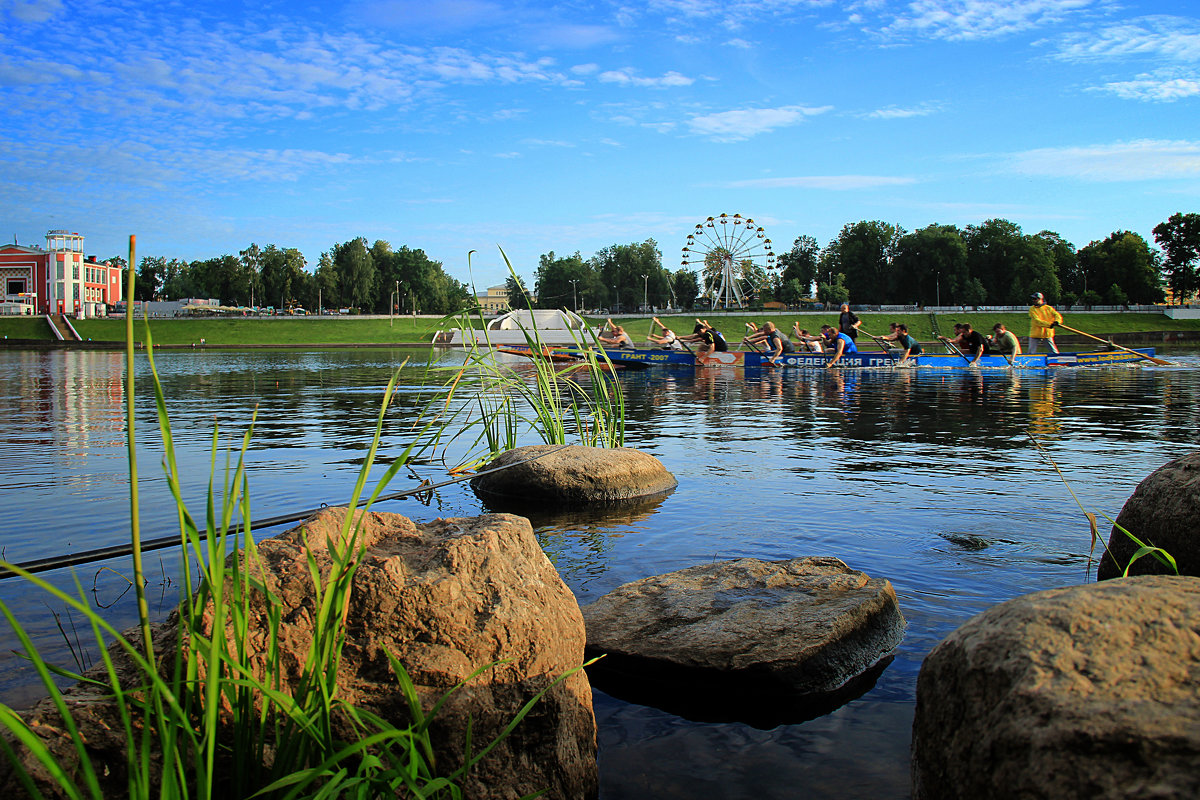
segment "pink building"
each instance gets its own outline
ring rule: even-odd
[[[103,316],[107,307],[122,300],[121,268],[83,255],[83,235],[63,230],[51,230],[46,235],[46,247],[12,244],[0,245],[0,287],[3,291],[4,302],[29,303],[37,314],[65,314],[78,317]]]

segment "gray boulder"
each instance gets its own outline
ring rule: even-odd
[[[1200,576],[1200,452],[1189,454],[1169,462],[1152,473],[1139,484],[1120,512],[1116,522],[1143,542],[1164,549],[1175,559],[1180,575]],[[1107,552],[1101,557],[1097,572],[1098,581],[1120,577],[1139,546],[1114,526],[1109,539]],[[1132,564],[1130,575],[1153,574],[1173,574],[1171,570],[1152,555],[1144,555]]]
[[[584,607],[588,657],[605,656],[588,671],[596,686],[612,694],[658,706],[694,719],[740,719],[765,727],[785,721],[798,721],[823,713],[868,688],[903,636],[904,621],[891,583],[851,569],[835,558],[809,557],[775,562],[746,558],[695,567],[626,584]]]
[[[626,501],[662,494],[676,488],[677,482],[657,458],[632,448],[598,448],[575,445],[535,445],[508,450],[483,467],[481,472],[497,467],[513,465],[499,471],[472,479],[471,486],[478,495],[492,506],[508,504],[518,508],[531,504],[565,506]],[[540,454],[547,454],[535,460],[529,460]]]
[[[923,663],[918,680],[912,751],[913,797],[924,800],[947,798],[1055,798],[1097,800],[1104,798],[1191,798],[1200,796],[1200,586],[1200,578],[1145,576],[1033,593],[1002,603],[969,620],[934,648]]]

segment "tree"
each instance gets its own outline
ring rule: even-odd
[[[696,300],[700,292],[699,278],[695,271],[685,268],[681,268],[671,275],[670,286],[674,303],[686,310],[690,311],[694,309]]]
[[[891,264],[899,238],[905,234],[901,227],[879,221],[861,221],[844,226],[838,237],[829,244],[821,254],[819,268],[821,274],[829,276],[840,273],[844,276],[843,288],[853,287],[852,293],[857,303],[876,304],[887,302],[892,299],[891,282]],[[831,278],[826,285],[831,287],[836,285]]]
[[[1085,276],[1089,289],[1101,291],[1106,304],[1120,305],[1128,303],[1147,304],[1161,302],[1165,297],[1162,286],[1159,254],[1138,234],[1127,231],[1117,231],[1102,241],[1092,242],[1078,251],[1077,255],[1079,267]]]
[[[892,289],[891,296],[895,301],[923,305],[935,305],[943,302],[956,304],[968,302],[968,295],[974,296],[967,267],[967,248],[960,232],[955,226],[934,224],[899,237],[893,263]]]
[[[835,273],[831,276],[831,282],[818,285],[817,290],[818,301],[829,306],[835,306],[849,302],[850,293],[845,284],[845,275],[841,273]]]
[[[1164,269],[1173,298],[1180,303],[1192,299],[1200,288],[1200,213],[1176,213],[1153,229],[1154,237],[1165,255]]]
[[[216,299],[223,304],[243,304],[249,301],[249,287],[244,279],[242,265],[238,258],[229,254],[213,258],[191,262],[188,269],[196,296]]]
[[[281,249],[272,243],[259,254],[261,291],[255,298],[255,302],[260,305],[274,305],[277,301],[282,308],[299,303],[306,304],[316,309],[317,305],[325,303],[325,296],[308,298],[311,280],[305,270],[306,262],[302,254],[295,248]],[[329,298],[330,302],[335,302],[334,298]]]
[[[1057,302],[1061,292],[1059,280],[1054,270],[1054,262],[1043,241],[1035,237],[1023,235],[1018,225],[1004,219],[991,219],[978,226],[968,226],[963,235],[967,248],[967,260],[970,277],[979,281],[985,289],[984,302],[1018,305],[1027,303],[1033,292],[1042,292],[1048,304]]]
[[[166,262],[161,293],[165,297],[172,300],[179,300],[196,296],[193,285],[190,265],[186,262],[173,257],[170,261]]]
[[[788,252],[779,254],[776,260],[782,271],[780,282],[781,287],[791,280],[797,280],[802,287],[803,296],[808,297],[809,288],[817,278],[820,250],[817,240],[813,236],[801,235],[795,239],[792,248]]]
[[[661,254],[654,239],[648,239],[644,242],[625,245],[614,245],[600,250],[588,261],[600,279],[604,293],[614,305],[618,303],[621,309],[634,309],[641,305],[644,293],[647,303],[658,306],[666,305],[670,292],[668,276],[661,263]]]
[[[574,310],[583,305],[582,296],[599,297],[603,292],[603,285],[593,266],[588,262],[584,261],[578,251],[567,257],[559,257],[553,251],[540,256],[535,281],[538,308],[547,309],[567,308]]]
[[[239,253],[243,277],[247,285],[245,304],[251,306],[259,304],[264,301],[263,294],[264,288],[261,275],[262,269],[262,250],[253,242],[249,247]]]
[[[508,304],[511,309],[527,309],[531,307],[531,303],[528,292],[523,280],[520,276],[511,273],[506,280],[505,284]]]
[[[329,306],[338,307],[343,305],[344,301],[341,294],[341,280],[337,266],[334,261],[332,253],[326,252],[320,256],[317,269],[314,276],[315,287],[320,294],[322,303]]]
[[[1068,293],[1080,295],[1087,289],[1083,282],[1083,277],[1078,265],[1078,260],[1075,246],[1056,233],[1044,229],[1033,237],[1042,245],[1052,260],[1055,273],[1059,280],[1064,298]]]
[[[778,293],[779,299],[786,304],[791,307],[797,306],[810,296],[806,287],[798,278],[791,278],[783,283]]]
[[[166,260],[162,257],[154,257],[146,256],[139,261],[135,280],[135,299],[139,301],[153,301],[159,296],[166,270]]]
[[[339,277],[339,292],[343,303],[362,308],[372,308],[375,302],[378,283],[378,273],[364,237],[360,237],[335,246],[332,257]]]

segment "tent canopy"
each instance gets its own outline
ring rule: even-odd
[[[532,330],[535,326],[539,330],[581,330],[586,326],[581,317],[569,311],[563,310],[516,310],[507,313],[491,321],[487,326],[488,330],[516,330],[521,328]]]

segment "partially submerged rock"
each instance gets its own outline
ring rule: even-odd
[[[1144,543],[1164,549],[1175,559],[1180,575],[1200,576],[1200,451],[1171,461],[1153,472],[1139,484],[1120,512],[1116,523]],[[1132,539],[1114,526],[1109,539],[1107,552],[1101,558],[1097,573],[1098,580],[1120,577],[1139,546]],[[1134,562],[1129,575],[1156,574],[1174,574],[1167,566],[1151,555],[1144,555]]]
[[[495,664],[451,695],[430,726],[439,774],[446,775],[462,763],[469,725],[473,752],[478,752],[501,732],[530,698],[582,662],[586,631],[576,601],[540,548],[527,520],[507,514],[417,524],[398,514],[360,514],[359,537],[366,548],[357,569],[347,607],[346,639],[337,680],[338,697],[403,727],[410,722],[410,712],[385,653],[394,655],[412,678],[426,714],[441,697],[478,668]],[[550,689],[513,733],[472,769],[462,786],[465,797],[516,798],[545,789],[548,797],[591,798],[597,794],[595,727],[589,682],[582,670]],[[278,671],[282,692],[292,691],[305,674],[305,656],[313,637],[316,602],[307,561],[310,555],[325,578],[333,567],[327,544],[342,541],[346,508],[329,508],[292,530],[258,544],[262,579],[275,598],[271,603],[259,592],[251,605],[251,622],[245,640],[251,669],[259,676],[268,673],[267,618],[280,612]],[[122,744],[119,723],[95,691],[83,687],[79,705],[95,704],[86,728],[95,739],[92,752],[115,777],[115,791],[123,789],[124,756],[111,751]],[[50,714],[41,730],[68,762],[74,754]],[[160,652],[173,653],[175,618],[160,630]],[[43,701],[32,714],[43,721],[50,708]]]
[[[662,494],[676,488],[677,481],[656,458],[633,448],[599,448],[576,445],[534,445],[514,449],[503,453],[483,467],[480,472],[508,465],[506,469],[473,478],[470,485],[478,495],[492,506],[499,504],[519,508],[531,504],[566,506],[627,501]]]
[[[1033,593],[1002,603],[969,620],[934,648],[920,668],[913,734],[913,793],[915,798],[1080,798],[1182,798],[1200,795],[1200,578],[1147,576]]]
[[[622,586],[582,609],[588,632],[587,655],[605,657],[588,671],[597,687],[617,695],[637,698],[695,719],[742,718],[748,721],[797,721],[822,713],[869,687],[875,676],[871,669],[883,663],[902,639],[904,624],[891,583],[852,570],[836,558],[799,558],[777,562],[743,558],[647,578]]]

